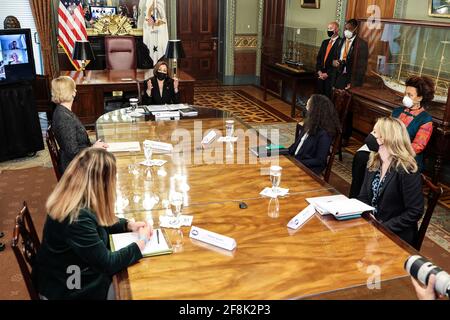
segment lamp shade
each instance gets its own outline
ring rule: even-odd
[[[94,60],[95,58],[93,50],[89,41],[76,41],[72,57],[72,59],[77,60]]]
[[[182,45],[181,40],[169,40],[168,43],[166,50],[165,57],[168,59],[178,59],[183,58],[185,57],[185,53]]]

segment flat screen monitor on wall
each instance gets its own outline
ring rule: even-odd
[[[92,19],[96,20],[97,19],[103,17],[101,16],[110,15],[116,15],[117,13],[117,9],[116,7],[104,6],[91,6],[90,8]]]
[[[30,29],[9,29],[7,30],[0,30],[0,84],[7,84],[16,82],[33,80],[36,75],[34,58],[31,37],[31,33]]]

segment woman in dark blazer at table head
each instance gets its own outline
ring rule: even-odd
[[[155,76],[144,82],[144,94],[142,100],[142,105],[153,105],[176,104],[180,103],[179,84],[179,80],[176,78],[173,79],[169,77],[168,70],[168,64],[164,61],[160,61],[155,65],[153,71],[154,75]]]
[[[375,208],[374,217],[387,228],[396,234],[402,239],[412,245],[417,241],[418,233],[418,222],[424,211],[424,200],[422,190],[422,182],[415,156],[407,130],[402,121],[392,117],[379,119],[375,125],[373,132],[367,137],[365,142],[371,152],[363,184],[358,199]]]
[[[46,206],[48,213],[44,227],[42,244],[33,267],[33,278],[38,291],[43,299],[102,299],[113,298],[112,281],[112,275],[126,268],[142,258],[141,252],[151,237],[152,228],[143,222],[135,222],[116,218],[115,214],[116,184],[116,161],[114,155],[102,149],[89,148],[84,150],[72,161],[64,175],[48,199]],[[128,232],[128,231],[139,232],[139,240],[120,250],[111,253],[109,238],[109,234]]]
[[[323,95],[312,95],[307,103],[307,115],[303,125],[298,133],[297,138],[293,145],[289,149],[289,154],[314,172],[319,175],[323,172],[326,167],[328,157],[330,153],[330,149],[334,138],[341,130],[340,122],[335,107],[329,98]]]
[[[52,80],[51,89],[52,101],[57,105],[53,114],[52,128],[60,149],[61,157],[60,156],[59,170],[63,173],[74,157],[82,150],[88,147],[101,148],[107,149],[108,145],[100,140],[92,144],[87,133],[85,128],[76,115],[71,111],[76,94],[76,84],[72,78],[66,76],[62,76]]]

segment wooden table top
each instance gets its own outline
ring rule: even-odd
[[[151,168],[151,178],[146,180],[145,170],[136,176],[129,173],[128,164],[144,160],[143,151],[132,155],[128,153],[116,155],[118,166],[118,187],[129,199],[130,205],[123,210],[124,217],[140,220],[152,218],[158,227],[159,216],[167,213],[163,203],[168,195],[169,177],[176,174],[184,175],[190,188],[183,214],[194,215],[193,225],[234,238],[237,242],[237,247],[232,253],[188,238],[189,228],[182,228],[184,239],[183,247],[174,254],[143,259],[115,277],[117,296],[121,299],[295,299],[351,287],[364,285],[374,270],[381,273],[381,281],[407,277],[402,265],[413,250],[397,240],[369,217],[343,222],[317,214],[298,231],[292,231],[286,227],[289,220],[307,206],[306,198],[339,193],[289,157],[258,159],[247,151],[249,147],[263,144],[265,140],[236,118],[235,123],[238,143],[227,145],[216,141],[205,150],[202,161],[195,160],[195,154],[199,151],[198,146],[186,140],[178,140],[177,135],[192,134],[191,141],[195,141],[193,130],[201,124],[203,132],[197,135],[200,141],[207,130],[215,128],[223,131],[230,114],[224,113],[222,117],[155,122],[139,118],[136,124],[100,119],[97,125],[97,136],[107,142],[155,140],[179,144],[185,157],[154,155],[152,159],[163,159],[169,161],[161,168]],[[286,197],[275,200],[260,197],[259,192],[271,185],[266,170],[273,164],[279,164],[283,169],[281,187],[290,189],[290,194]],[[151,208],[146,207],[142,199],[149,195],[159,197],[159,203]],[[239,204],[242,200],[248,205],[248,209],[240,209]],[[209,159],[205,154],[215,151],[217,156]],[[173,240],[174,231],[167,229],[168,237]]]
[[[86,70],[86,78],[83,78],[83,71],[62,71],[61,76],[69,76],[74,79],[77,85],[94,85],[117,84],[125,84],[138,81],[143,82],[153,76],[153,69],[144,69],[122,70],[103,70]],[[180,80],[180,83],[185,82],[192,82],[196,80],[193,77],[181,70],[179,70],[178,76]]]

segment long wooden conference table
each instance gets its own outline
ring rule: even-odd
[[[259,159],[249,151],[249,147],[265,144],[267,139],[231,114],[206,108],[200,108],[198,117],[167,121],[153,121],[153,117],[132,118],[121,109],[100,117],[96,123],[97,137],[107,142],[123,142],[153,140],[174,144],[176,152],[170,155],[154,154],[152,158],[168,161],[164,166],[148,169],[142,165],[137,174],[130,173],[129,165],[145,160],[143,151],[135,153],[117,153],[119,195],[130,200],[122,212],[126,218],[140,220],[152,219],[158,228],[159,216],[165,215],[171,175],[184,175],[190,188],[182,214],[194,216],[193,225],[234,238],[238,244],[236,250],[228,251],[188,238],[190,227],[182,227],[184,238],[183,246],[173,254],[145,258],[114,277],[117,299],[229,299],[233,300],[254,299],[415,299],[410,279],[403,268],[405,260],[417,252],[381,226],[369,215],[349,221],[338,221],[331,217],[317,214],[297,231],[286,228],[288,221],[308,205],[306,198],[340,194],[336,190],[293,159],[286,156]],[[276,200],[259,196],[263,188],[271,186],[267,168],[276,163],[282,167],[281,188],[289,188],[289,194]],[[216,141],[202,147],[200,143],[207,130],[216,129],[219,134],[225,132],[225,120],[235,119],[237,143],[223,143]],[[160,200],[150,207],[142,201],[147,197],[156,197]],[[170,242],[176,233],[173,229],[166,229]],[[247,209],[240,209],[240,202],[245,202]]]

